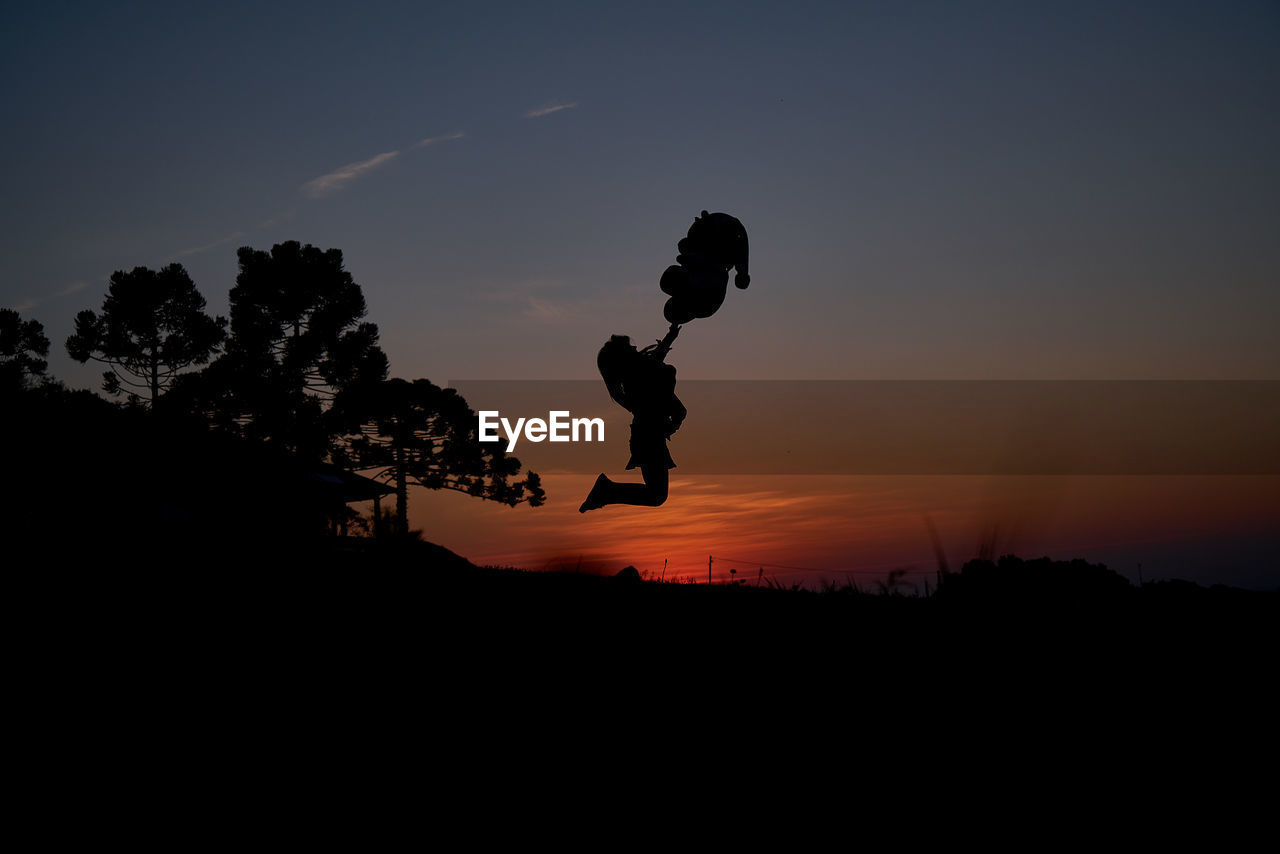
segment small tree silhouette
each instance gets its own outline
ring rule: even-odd
[[[143,267],[113,273],[100,316],[86,309],[75,317],[75,331],[66,341],[67,354],[83,364],[91,359],[110,366],[104,374],[103,389],[114,396],[128,389],[131,397],[140,397],[134,389],[146,392],[153,406],[185,367],[206,363],[225,337],[226,319],[205,314],[206,302],[182,266],[175,263],[156,271]]]
[[[360,469],[382,467],[373,477],[395,484],[398,530],[407,531],[407,486],[412,484],[431,489],[451,489],[513,506],[526,501],[531,506],[540,506],[545,498],[537,473],[529,472],[523,480],[515,481],[522,464],[496,444],[478,442],[475,415],[455,389],[441,389],[423,378],[410,382],[400,379],[391,379],[377,385],[351,389],[338,396],[332,412],[348,433],[348,464]]]
[[[17,311],[5,308],[0,310],[0,390],[11,390],[25,388],[37,377],[43,376],[47,366],[46,357],[48,353],[49,342],[43,331],[42,324],[34,320],[23,321]]]

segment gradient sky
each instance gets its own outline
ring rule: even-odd
[[[343,250],[398,376],[449,379],[593,378],[595,349],[612,332],[653,339],[664,332],[657,280],[699,210],[725,210],[741,218],[751,234],[753,286],[683,332],[674,357],[683,378],[1280,379],[1280,8],[1273,2],[449,4],[217,3],[190,10],[171,4],[48,3],[7,9],[0,47],[2,113],[0,302],[42,322],[54,344],[50,372],[74,386],[97,387],[99,371],[70,362],[61,346],[79,309],[99,307],[111,271],[181,261],[219,313],[236,274],[235,249],[293,239]]]

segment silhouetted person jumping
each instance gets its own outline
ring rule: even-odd
[[[687,411],[675,394],[676,369],[664,361],[682,325],[694,319],[711,317],[721,306],[727,293],[728,271],[736,266],[735,286],[741,290],[749,287],[747,231],[739,220],[728,214],[702,211],[678,245],[677,264],[667,268],[660,280],[660,289],[669,296],[663,310],[671,328],[663,340],[638,351],[626,336],[614,335],[600,350],[596,362],[612,398],[632,414],[629,469],[640,468],[644,483],[617,483],[601,473],[579,509],[582,513],[612,504],[661,506],[668,496],[669,469],[676,467],[667,448],[667,440],[680,428]]]
[[[721,307],[726,295],[729,269],[736,266],[735,286],[745,290],[751,281],[748,272],[748,238],[744,227],[738,219],[725,213],[709,213],[704,210],[691,226],[687,236],[679,241],[677,263],[664,272],[660,281],[661,290],[670,296],[664,307],[664,315],[671,324],[684,324],[695,318],[708,318]]]
[[[667,440],[678,430],[686,415],[686,410],[675,394],[676,368],[662,361],[679,331],[679,326],[673,324],[667,336],[656,344],[638,351],[627,336],[614,335],[600,350],[596,361],[612,399],[634,415],[631,426],[629,470],[639,467],[644,483],[614,483],[602,472],[579,510],[584,513],[611,504],[661,506],[668,496],[668,469],[676,467],[667,447]]]

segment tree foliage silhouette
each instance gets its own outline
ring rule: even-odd
[[[387,375],[388,360],[378,345],[378,326],[362,321],[367,309],[361,288],[344,268],[342,252],[290,241],[272,246],[270,252],[243,247],[238,250],[240,270],[231,293],[231,333],[224,356],[206,372],[205,390],[219,398],[214,406],[230,417],[247,436],[273,441],[304,457],[319,459],[330,453],[333,434],[324,416],[336,394],[345,389],[381,382]]]
[[[83,364],[91,359],[110,366],[104,374],[103,389],[114,396],[127,390],[131,397],[140,397],[138,390],[146,393],[153,406],[185,367],[206,363],[225,337],[226,319],[205,314],[206,302],[183,267],[175,263],[156,271],[143,267],[113,273],[100,315],[86,309],[75,317],[75,331],[66,341],[67,354]]]
[[[450,489],[513,506],[523,502],[539,507],[546,499],[537,474],[530,471],[523,480],[513,480],[520,473],[521,461],[506,454],[500,444],[479,442],[475,415],[455,389],[440,388],[424,379],[413,380],[391,379],[377,385],[361,387],[342,393],[335,404],[334,414],[349,432],[347,446],[350,464],[361,469],[382,467],[374,477],[395,484],[397,499],[397,518],[400,531],[407,530],[407,487],[412,484],[431,489]]]
[[[42,324],[34,320],[23,321],[17,311],[6,308],[0,310],[0,392],[25,388],[37,377],[43,376],[46,369],[49,340],[44,334]]]

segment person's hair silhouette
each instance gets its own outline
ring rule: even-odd
[[[674,326],[666,340],[638,351],[627,336],[613,335],[598,353],[598,367],[612,399],[634,415],[631,426],[629,470],[639,467],[644,483],[614,483],[602,472],[578,511],[585,512],[612,504],[659,506],[665,502],[668,492],[668,469],[676,467],[667,447],[667,441],[679,428],[688,412],[675,394],[676,369],[662,360],[679,329]]]

